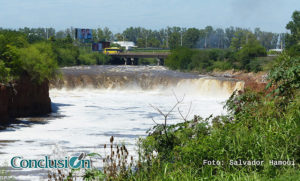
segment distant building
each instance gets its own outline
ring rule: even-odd
[[[102,41],[98,42],[102,44],[102,49],[109,48],[110,46],[110,42]]]
[[[268,54],[268,56],[277,56],[283,52],[283,49],[269,49]]]
[[[115,41],[112,43],[116,44],[121,45],[119,46],[126,48],[124,49],[129,50],[138,46],[135,46],[135,43],[130,41]]]
[[[270,52],[273,52],[282,53],[283,49],[269,49]]]
[[[102,52],[105,48],[109,48],[110,46],[110,42],[101,41],[98,43],[92,43],[92,51],[97,51]]]

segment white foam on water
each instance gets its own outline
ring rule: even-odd
[[[6,162],[10,165],[10,161],[13,156],[21,156],[25,159],[41,159],[48,155],[53,156],[53,151],[59,149],[63,150],[56,153],[63,157],[78,155],[83,152],[98,152],[103,153],[103,144],[108,144],[110,136],[115,136],[116,143],[125,143],[129,149],[129,153],[135,155],[136,142],[138,137],[146,136],[146,131],[154,125],[152,118],[158,122],[162,123],[162,118],[150,105],[156,106],[164,112],[168,112],[176,102],[176,100],[171,90],[165,90],[165,92],[158,90],[147,91],[135,90],[106,90],[88,89],[62,90],[52,89],[50,92],[53,110],[62,117],[54,117],[45,124],[34,124],[29,127],[19,127],[0,132],[0,140],[7,140],[13,142],[6,142],[4,146],[0,144],[1,150],[0,164]],[[212,114],[217,115],[224,114],[223,103],[227,97],[220,98],[220,96],[211,97],[194,94],[186,94],[183,103],[179,105],[180,109],[185,115],[192,101],[192,107],[189,119],[196,115],[206,117]],[[27,171],[36,171],[36,169],[24,169],[20,171],[11,170],[12,176],[18,172],[17,180],[39,180],[44,173],[30,172]],[[170,124],[182,121],[176,108],[169,122]],[[174,91],[179,99],[183,97],[184,91]]]

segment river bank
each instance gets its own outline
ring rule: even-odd
[[[216,77],[222,77],[231,78],[243,81],[245,83],[244,86],[245,89],[250,89],[254,91],[259,92],[264,90],[268,82],[267,78],[268,74],[267,72],[257,72],[259,73],[240,71],[232,70],[228,70],[226,71],[215,71],[208,73],[210,75]]]
[[[0,125],[5,124],[17,117],[29,117],[43,115],[47,114],[51,112],[51,101],[49,95],[49,82],[45,81],[40,84],[33,83],[28,76],[24,76],[19,80],[13,83],[8,85],[0,84]]]

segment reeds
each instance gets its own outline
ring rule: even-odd
[[[110,154],[106,155],[103,159],[103,170],[104,174],[108,177],[109,180],[115,180],[118,178],[124,177],[128,177],[128,175],[132,173],[132,169],[134,164],[134,161],[133,156],[130,156],[128,150],[125,145],[121,145],[114,144],[114,138],[115,137],[111,136],[110,141]],[[105,150],[107,147],[105,143],[104,148]]]

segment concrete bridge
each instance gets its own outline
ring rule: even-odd
[[[167,58],[170,53],[168,52],[120,52],[122,53],[114,54],[110,54],[110,56],[122,59],[124,60],[124,64],[127,65],[137,65],[138,63],[139,58],[153,58],[157,59],[157,65],[163,65],[164,63],[164,59]]]

